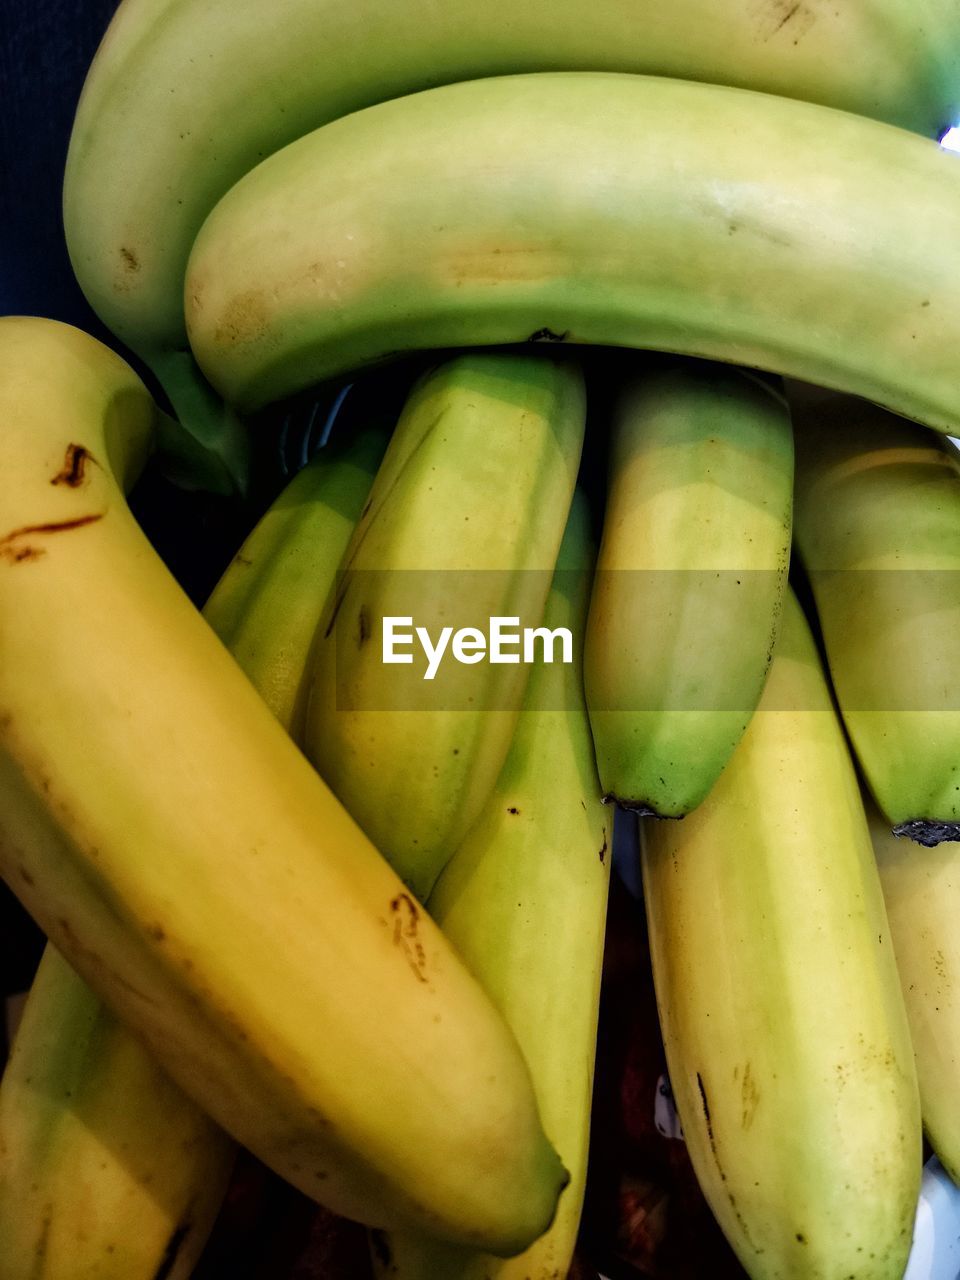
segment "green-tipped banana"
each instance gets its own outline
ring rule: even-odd
[[[901,1280],[909,1254],[921,1171],[921,1129],[913,1055],[891,938],[858,785],[809,629],[793,596],[787,594],[779,643],[760,706],[709,798],[680,823],[640,819],[643,877],[654,978],[671,1082],[695,1172],[714,1213],[752,1280]]]
[[[868,801],[867,810],[914,1048],[924,1129],[931,1146],[953,1180],[960,1183],[960,1104],[956,1085],[960,1075],[960,952],[957,923],[960,912],[960,844],[950,841],[928,849],[893,835],[877,808]]]
[[[507,73],[559,69],[629,71],[744,85],[877,116],[932,135],[954,120],[960,102],[956,8],[947,0],[804,0],[795,6],[746,0],[685,0],[666,6],[655,0],[527,0],[490,0],[482,7],[460,0],[287,0],[272,6],[256,0],[123,0],[86,79],[72,134],[65,176],[64,221],[71,258],[82,288],[100,316],[119,337],[152,362],[184,409],[199,408],[202,422],[211,411],[188,403],[204,393],[178,365],[185,350],[182,289],[187,257],[202,220],[225,191],[268,154],[329,121],[370,104],[444,83]],[[323,199],[340,198],[342,191],[329,187]],[[187,381],[187,402],[176,392]]]
[[[328,790],[163,566],[132,518],[122,493],[150,445],[155,412],[143,388],[122,361],[94,340],[64,325],[18,317],[0,322],[0,475],[4,476],[0,571],[0,865],[4,876],[56,945],[102,999],[139,1034],[174,1079],[231,1134],[293,1183],[337,1211],[377,1226],[421,1230],[498,1253],[518,1252],[548,1227],[566,1176],[541,1127],[529,1074],[513,1035],[447,941]]]
[[[585,687],[604,794],[625,807],[664,817],[682,817],[703,800],[721,773],[760,698],[776,639],[789,559],[793,478],[793,443],[789,412],[779,391],[732,369],[682,365],[632,377],[619,393],[615,409],[604,531],[593,592],[585,653]]]
[[[573,492],[583,442],[585,397],[581,370],[570,359],[489,353],[459,355],[425,374],[411,392],[347,552],[333,607],[318,636],[305,730],[305,750],[327,783],[419,899],[425,901],[438,875],[478,816],[506,759],[530,667],[519,645],[502,645],[502,659],[493,654],[492,619],[501,619],[511,633],[540,626]],[[458,634],[475,627],[482,645],[459,649]],[[435,648],[446,642],[435,661],[426,654],[426,636]]]
[[[0,1088],[0,1250],[4,1280],[154,1280],[160,1272],[169,1280],[183,1280],[191,1274],[219,1206],[236,1146],[165,1074],[140,1042],[107,1009],[53,947],[46,948]],[[340,450],[323,451],[294,478],[249,535],[212,594],[203,612],[279,721],[297,741],[298,694],[317,623],[385,445],[383,435],[370,432]]]
[[[925,844],[960,838],[960,471],[955,455],[930,433],[860,401],[797,389],[796,542],[813,589],[834,687],[856,755],[881,810],[897,830]]]
[[[373,1258],[381,1275],[402,1280],[511,1280],[568,1275],[578,1229],[585,1183],[592,1091],[592,1076],[612,839],[610,812],[603,809],[582,689],[580,659],[591,568],[589,513],[581,495],[576,495],[543,625],[568,628],[575,637],[574,663],[537,666],[530,676],[525,704],[506,764],[481,816],[445,869],[429,898],[428,908],[513,1028],[530,1066],[545,1128],[572,1176],[551,1229],[520,1256],[506,1261],[451,1250],[422,1238],[399,1235],[374,1238]]]
[[[454,84],[372,107],[316,131],[261,163],[226,195],[201,228],[190,259],[185,292],[190,341],[208,377],[226,398],[246,409],[356,366],[408,349],[528,342],[594,343],[680,352],[771,370],[865,396],[938,428],[960,430],[954,353],[960,344],[960,164],[934,141],[854,115],[741,89],[617,74],[547,73]]]
[[[341,446],[322,451],[293,478],[247,538],[205,604],[205,617],[255,684],[262,697],[295,742],[301,742],[306,701],[309,651],[347,546],[364,505],[387,442],[384,433],[370,429]]]

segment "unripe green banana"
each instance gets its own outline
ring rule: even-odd
[[[167,1077],[138,1039],[103,1004],[51,945],[32,985],[0,1089],[0,1255],[4,1280],[153,1280],[160,1272],[169,1280],[184,1280],[191,1274],[217,1212],[233,1161],[235,1143]],[[204,609],[206,619],[228,647],[280,723],[297,739],[298,694],[317,623],[386,442],[382,434],[371,431],[341,449],[324,450],[293,479],[255,527],[223,575]]]
[[[642,868],[654,978],[673,1093],[698,1182],[751,1280],[901,1280],[909,1254],[922,1165],[919,1105],[913,1055],[891,938],[858,785],[811,634],[793,595],[787,594],[778,646],[759,708],[710,796],[680,823],[641,819]]]
[[[548,1227],[567,1176],[542,1131],[529,1074],[513,1035],[441,933],[327,789],[157,557],[128,511],[122,492],[150,445],[154,411],[142,385],[113,353],[75,329],[32,318],[0,320],[0,474],[4,478],[0,572],[0,870],[52,941],[104,1001],[137,1032],[175,1081],[224,1128],[288,1180],[335,1210],[375,1226],[416,1229],[505,1255],[524,1248]]]
[[[321,775],[418,899],[425,901],[438,875],[482,810],[507,756],[530,668],[516,649],[500,663],[481,657],[482,666],[458,660],[455,636],[431,675],[426,658],[407,644],[404,666],[384,661],[390,618],[400,619],[406,636],[423,627],[436,645],[444,629],[474,627],[486,637],[493,618],[519,619],[520,627],[539,628],[571,501],[582,448],[586,408],[582,373],[575,363],[543,353],[524,355],[485,352],[459,355],[426,372],[410,394],[346,554],[333,608],[318,634],[306,716],[305,749]]]
[[[374,1237],[372,1255],[379,1275],[407,1280],[525,1280],[530,1276],[567,1276],[573,1255],[585,1186],[600,982],[612,840],[610,812],[603,809],[583,695],[580,659],[592,564],[588,508],[582,494],[576,494],[543,623],[570,629],[575,638],[573,664],[538,665],[531,673],[524,706],[505,766],[482,814],[441,875],[428,902],[428,908],[514,1030],[530,1066],[545,1128],[572,1176],[551,1229],[520,1256],[506,1261],[449,1249],[425,1238],[394,1234]]]
[[[316,131],[261,163],[226,195],[201,229],[190,258],[185,295],[191,343],[208,377],[226,398],[247,409],[375,359],[408,349],[558,340],[674,351],[763,368],[860,394],[943,430],[960,430],[954,352],[960,345],[960,171],[957,157],[927,138],[828,108],[733,88],[630,75],[542,73],[450,85],[372,107]]]
[[[879,807],[899,832],[927,844],[960,837],[960,471],[955,455],[932,433],[860,401],[797,388],[796,543],[814,593],[833,683],[854,750]]]
[[[931,848],[918,848],[913,842],[894,836],[874,804],[868,801],[867,810],[915,1054],[923,1124],[929,1143],[954,1182],[960,1181],[960,1104],[956,1085],[960,1071],[960,1002],[957,995],[960,969],[957,922],[960,911],[960,844],[952,840]]]
[[[204,607],[204,615],[258,689],[265,702],[296,743],[302,742],[308,671],[308,655],[323,610],[386,447],[386,435],[369,429],[342,445],[323,450],[293,478],[267,512],[260,519],[217,584]]]
[[[600,777],[605,794],[625,807],[664,817],[682,817],[703,800],[721,773],[760,698],[776,638],[789,561],[793,480],[793,441],[789,413],[780,391],[738,371],[685,363],[628,378],[615,403],[606,514],[586,640],[584,677]]]
[[[526,0],[490,0],[482,7],[459,0],[288,0],[269,6],[259,0],[123,0],[87,76],[70,141],[64,192],[64,221],[70,255],[81,286],[99,315],[115,333],[152,363],[182,409],[208,416],[214,411],[190,402],[203,395],[185,362],[182,287],[188,253],[203,219],[224,192],[262,159],[305,133],[356,109],[435,85],[508,73],[563,69],[629,71],[748,86],[873,115],[932,135],[955,120],[959,108],[957,12],[950,0],[805,0],[793,7],[753,0],[684,0],[665,6],[656,0]]]

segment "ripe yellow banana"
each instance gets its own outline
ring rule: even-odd
[[[559,340],[666,350],[764,368],[866,396],[941,429],[960,429],[954,352],[960,344],[960,170],[956,155],[903,130],[819,106],[721,86],[615,74],[542,73],[450,85],[375,106],[319,129],[261,163],[226,195],[202,227],[190,258],[185,295],[191,343],[206,374],[226,398],[247,409],[389,353],[418,348]]]
[[[235,1143],[171,1081],[140,1042],[101,1002],[51,945],[42,959],[0,1088],[0,1255],[3,1280],[153,1280],[160,1273],[169,1280],[184,1280],[191,1274],[218,1209],[233,1160]],[[382,434],[368,433],[341,449],[321,452],[289,485],[256,525],[214,590],[203,612],[282,725],[296,738],[300,685],[316,625],[385,444]]]
[[[125,364],[92,339],[64,325],[18,317],[0,321],[0,475],[4,476],[0,573],[0,870],[55,944],[106,1003],[138,1032],[170,1075],[229,1132],[293,1183],[339,1212],[377,1226],[415,1228],[505,1255],[524,1248],[548,1227],[567,1176],[541,1129],[529,1074],[515,1039],[441,933],[327,789],[163,566],[130,515],[121,491],[150,446],[154,408]]]
[[[932,433],[860,401],[796,389],[797,439],[796,542],[814,592],[834,687],[855,752],[878,805],[899,833],[929,844],[960,837],[960,471],[955,455]]]
[[[959,109],[957,14],[950,0],[805,0],[797,4],[751,0],[684,0],[665,6],[656,0],[526,0],[490,0],[482,7],[458,0],[287,0],[272,6],[257,0],[123,0],[88,73],[70,141],[64,188],[64,220],[70,255],[81,286],[99,315],[117,335],[152,363],[185,414],[215,415],[185,354],[182,287],[188,253],[204,217],[226,190],[268,154],[331,120],[377,102],[440,84],[516,72],[567,69],[643,72],[753,87],[873,115],[932,135],[953,121]],[[324,199],[343,195],[330,187]]]
[[[318,632],[306,718],[305,751],[329,786],[416,896],[424,902],[441,870],[479,814],[506,759],[530,668],[518,646],[506,649],[501,663],[476,651],[458,659],[456,635],[448,636],[443,656],[430,665],[417,640],[394,647],[404,666],[385,662],[389,634],[414,636],[421,627],[438,647],[445,629],[475,628],[483,638],[492,633],[491,618],[513,619],[521,628],[539,628],[574,489],[584,434],[585,396],[581,371],[574,362],[549,356],[485,353],[456,356],[424,374],[409,396],[346,554],[333,608]]]
[[[956,1085],[960,1068],[960,1003],[957,998],[960,969],[957,922],[960,911],[960,843],[949,841],[927,850],[893,834],[876,807],[868,801],[867,810],[915,1053],[923,1123],[929,1142],[953,1181],[960,1181],[960,1108]]]
[[[606,514],[586,640],[584,677],[600,777],[605,794],[627,808],[664,817],[681,817],[702,801],[722,771],[760,698],[777,633],[789,559],[793,479],[793,438],[788,409],[780,391],[738,371],[697,364],[682,364],[632,376],[618,393],[614,409]]]
[[[551,1229],[520,1256],[506,1261],[452,1250],[422,1237],[374,1235],[372,1254],[380,1276],[408,1280],[525,1280],[530,1277],[566,1276],[571,1265],[585,1186],[598,1006],[612,840],[610,811],[602,806],[582,686],[580,656],[592,565],[588,508],[581,494],[576,494],[544,618],[545,626],[569,628],[575,637],[574,664],[537,666],[530,676],[525,703],[504,769],[479,819],[444,870],[428,902],[428,908],[514,1030],[530,1066],[545,1128],[572,1176]]]
[[[792,594],[787,594],[780,637],[761,704],[710,797],[681,823],[641,819],[642,870],[655,983],[671,1082],[695,1172],[714,1213],[751,1279],[901,1280],[909,1253],[921,1170],[920,1116],[912,1047],[869,833],[855,774],[809,629]]]

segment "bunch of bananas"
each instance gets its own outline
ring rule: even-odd
[[[960,431],[960,164],[935,138],[960,110],[960,15],[952,0],[550,2],[472,7],[455,0],[123,0],[88,74],[64,174],[65,231],[75,272],[96,312],[157,378],[169,415],[122,358],[79,330],[39,318],[0,319],[0,872],[50,939],[0,1087],[0,1280],[186,1280],[200,1256],[241,1142],[307,1196],[369,1226],[374,1269],[402,1280],[523,1280],[567,1275],[583,1202],[614,803],[637,814],[650,948],[672,1084],[696,1174],[719,1222],[752,1280],[897,1280],[907,1264],[921,1173],[921,1125],[950,1174],[960,1179],[960,950],[954,925],[960,899],[960,468],[945,435]],[[249,491],[255,414],[321,384],[366,378],[400,355],[413,371],[392,427],[335,435],[260,517],[200,613],[132,518],[125,496],[155,456],[187,483],[230,495]]]

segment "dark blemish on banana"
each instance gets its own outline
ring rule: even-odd
[[[52,485],[65,484],[72,488],[77,488],[84,484],[88,478],[86,474],[86,465],[88,461],[95,465],[99,465],[96,459],[85,446],[72,443],[67,446],[63,465],[50,481]]]
[[[394,917],[394,942],[404,953],[408,963],[419,981],[426,983],[427,979],[423,971],[426,964],[426,956],[418,937],[419,917],[419,910],[412,896],[407,893],[401,893],[391,900],[390,907]]]
[[[132,250],[125,246],[120,246],[120,253],[125,270],[131,273],[135,273],[140,270],[141,264],[137,254]]]
[[[518,807],[510,807],[506,808],[508,813],[514,815],[519,815],[520,811]]]
[[[181,1249],[191,1229],[191,1224],[185,1223],[177,1227],[171,1235],[158,1268],[154,1275],[153,1280],[166,1280],[172,1272]]]
[[[102,519],[105,513],[101,512],[68,520],[23,526],[0,538],[0,558],[4,558],[10,563],[18,563],[26,560],[35,559],[45,554],[45,549],[28,544],[18,545],[23,540],[35,534],[46,534],[62,532],[86,526]]]
[[[360,648],[369,640],[371,633],[368,611],[365,606],[361,606],[358,615],[358,648]]]
[[[559,333],[545,327],[536,331],[529,336],[526,341],[531,343],[546,342],[558,343],[568,341],[570,334],[569,330]]]
[[[159,942],[163,942],[166,938],[166,932],[162,925],[158,924],[155,924],[148,927],[147,932],[151,938]]]
[[[801,0],[797,0],[782,18],[775,30],[774,35],[782,29],[798,12],[801,8]]]
[[[35,885],[35,879],[27,870],[24,866],[19,866],[18,869],[20,875],[24,882],[31,886]]]
[[[608,848],[607,833],[604,830],[603,837],[603,842],[599,852],[599,859],[601,864],[605,863],[605,859]]]

